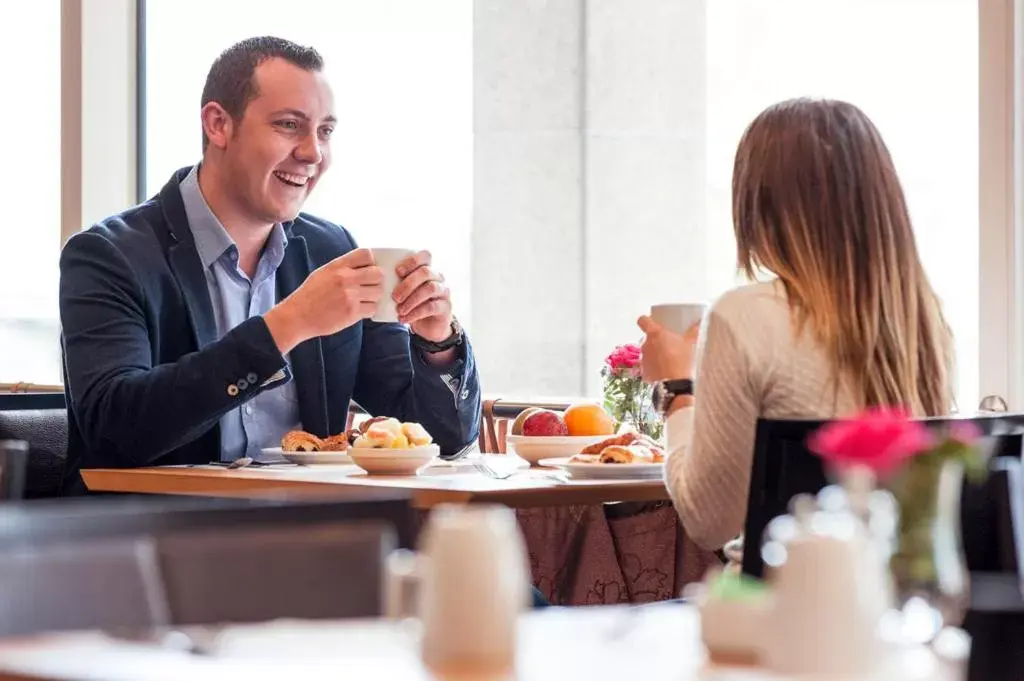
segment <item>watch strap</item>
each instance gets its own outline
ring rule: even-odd
[[[435,353],[442,352],[457,347],[463,343],[464,339],[464,333],[457,321],[453,319],[451,327],[453,332],[444,340],[437,342],[431,341],[415,334],[410,334],[410,342],[427,353]]]
[[[692,395],[694,391],[692,379],[670,379],[659,382],[656,386],[653,395],[655,404],[654,407],[656,412],[661,415],[665,414],[669,406],[677,396]]]

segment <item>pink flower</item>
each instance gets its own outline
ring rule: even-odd
[[[605,362],[612,371],[618,371],[622,369],[632,369],[639,364],[641,352],[639,346],[632,344],[617,346],[614,351],[606,358]]]
[[[891,474],[908,458],[934,447],[933,437],[923,424],[912,420],[906,410],[898,409],[874,408],[866,411],[854,419],[835,421],[821,428],[808,439],[809,448],[827,461],[839,467],[862,465],[869,467],[879,476]]]
[[[949,438],[963,445],[973,445],[978,438],[981,437],[981,431],[977,425],[969,421],[955,421],[950,424],[949,431]]]

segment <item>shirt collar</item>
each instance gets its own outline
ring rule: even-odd
[[[199,164],[196,164],[179,186],[187,218],[200,259],[206,270],[227,253],[231,251],[237,252],[237,246],[220,221],[211,210],[200,189],[198,178]],[[281,264],[287,243],[287,236],[281,224],[276,222],[266,243],[264,255],[269,258],[274,269]]]

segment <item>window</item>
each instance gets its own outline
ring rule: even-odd
[[[978,2],[971,0],[720,0],[702,3],[654,0],[640,8],[603,4],[524,6],[496,2],[474,19],[471,0],[295,1],[283,15],[277,3],[187,0],[147,5],[147,194],[157,191],[171,172],[200,158],[199,98],[207,70],[219,51],[241,38],[269,33],[317,47],[324,54],[341,121],[333,140],[334,164],[305,209],[347,226],[363,245],[430,247],[450,283],[458,312],[475,338],[486,388],[507,396],[565,395],[599,391],[596,371],[612,344],[635,339],[635,315],[667,296],[710,300],[735,284],[730,196],[733,154],[744,127],[768,104],[795,96],[823,96],[850,100],[872,117],[890,148],[907,196],[923,261],[957,339],[959,403],[968,410],[977,402],[979,377]],[[612,232],[618,228],[644,243],[665,243],[655,267],[632,274],[629,282],[603,281],[601,274],[619,257]],[[521,259],[556,229],[560,266],[500,272],[505,251]],[[471,274],[471,236],[487,264]],[[513,334],[507,329],[505,307],[521,317]],[[477,307],[480,329],[469,320],[471,299]],[[480,204],[473,225],[474,182]],[[181,36],[188,35],[190,50],[180,51]]]
[[[958,399],[961,410],[973,410],[978,402],[979,363],[978,74],[978,0],[772,0],[716,0],[707,3],[707,132],[708,194],[709,258],[721,265],[710,270],[725,274],[714,286],[722,291],[730,285],[729,268],[734,257],[731,230],[730,185],[734,150],[746,125],[767,105],[793,96],[817,96],[844,99],[862,108],[878,127],[893,156],[907,198],[922,260],[956,338]]]
[[[333,164],[303,209],[347,227],[362,246],[392,246],[431,250],[453,293],[456,311],[467,327],[471,326],[469,276],[472,164],[472,2],[468,0],[294,0],[283,13],[281,2],[241,0],[185,0],[147,4],[147,86],[146,194],[157,192],[174,170],[197,162],[201,155],[199,112],[201,93],[209,66],[220,52],[238,40],[258,35],[274,35],[317,48],[326,60],[325,72],[332,85],[340,123],[332,138]],[[181,50],[182,37],[186,35],[189,49]]]
[[[61,383],[61,370],[58,330],[58,258],[60,247],[61,131],[61,9],[59,0],[42,0],[18,6],[19,17],[14,21],[13,10],[5,8],[8,20],[0,22],[0,62],[7,64],[4,87],[18,105],[0,106],[0,127],[8,132],[5,139],[5,162],[0,169],[0,206],[17,207],[0,226],[0,292],[0,382]],[[31,67],[15,67],[29,59]]]

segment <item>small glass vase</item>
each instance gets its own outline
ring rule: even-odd
[[[905,636],[920,643],[930,643],[944,626],[958,626],[962,623],[969,601],[969,577],[961,541],[960,508],[965,466],[960,461],[939,456],[921,455],[913,459],[894,482],[892,489],[899,511],[895,549],[890,561],[890,570],[895,590],[896,606],[903,614]]]
[[[603,396],[604,406],[620,426],[629,427],[657,441],[662,441],[664,424],[653,408],[651,387],[645,384],[639,376],[626,376],[614,375],[607,378]]]

